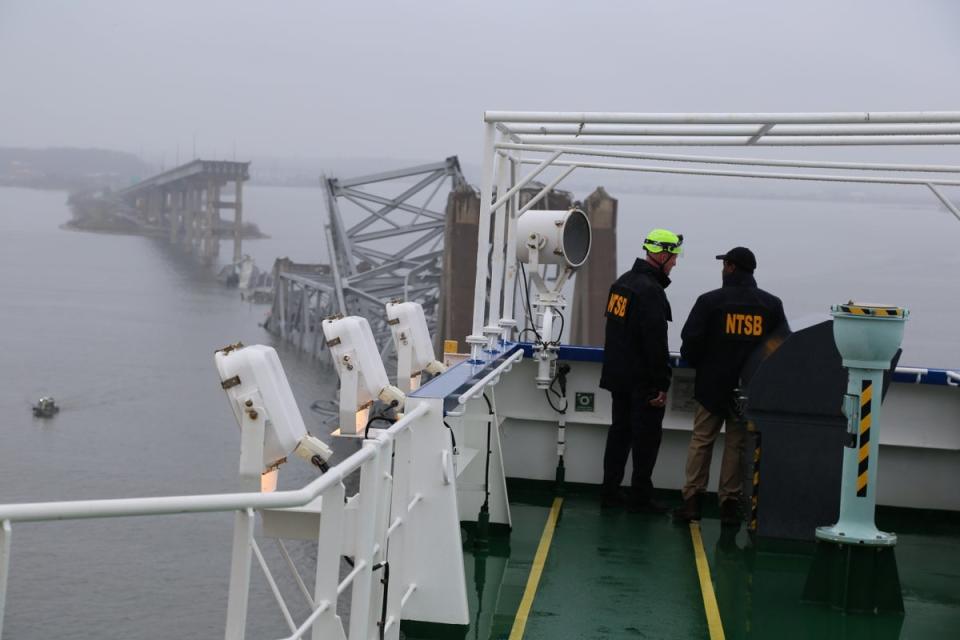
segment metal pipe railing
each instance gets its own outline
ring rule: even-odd
[[[484,123],[544,123],[599,124],[603,123],[619,125],[632,124],[804,124],[868,124],[955,123],[960,122],[960,111],[876,112],[831,112],[809,113],[805,112],[763,113],[646,113],[624,112],[548,112],[526,111],[491,111],[484,112]]]
[[[0,521],[20,522],[181,514],[185,513],[233,511],[243,509],[275,509],[304,506],[329,488],[342,481],[369,459],[377,455],[373,449],[365,448],[353,454],[318,478],[299,490],[279,491],[267,494],[259,493],[211,494],[184,496],[70,501],[0,505]],[[406,428],[416,419],[428,413],[429,409],[426,405],[420,405],[405,415],[385,432],[391,439],[400,431]]]
[[[834,174],[777,173],[767,172],[673,167],[587,161],[555,161],[553,166],[564,167],[576,167],[624,171],[688,175],[786,180],[828,182],[863,183],[910,185],[920,185],[928,187],[932,185],[960,186],[960,180],[939,179],[884,177]],[[523,160],[524,164],[536,161],[532,160]]]
[[[391,443],[399,435],[410,428],[415,421],[429,413],[429,406],[423,403],[409,412],[387,430],[378,430],[372,438],[377,446],[365,446],[301,489],[268,493],[208,494],[204,495],[72,501],[0,505],[0,636],[2,636],[9,564],[12,522],[31,522],[178,514],[204,512],[247,511],[254,509],[279,509],[303,506],[332,488],[341,487],[345,478],[381,455],[382,445]],[[300,627],[295,627],[287,607],[255,541],[251,545],[251,549],[264,572],[272,592],[277,600],[284,618],[293,633],[289,638],[293,640],[302,636],[323,612],[330,608],[332,602],[325,600],[314,606],[302,581],[298,581],[314,611]],[[355,567],[338,585],[336,595],[340,596],[369,563],[363,559],[358,559]],[[407,506],[408,511],[417,502],[416,498]],[[374,545],[373,554],[378,553],[379,545]]]
[[[508,357],[507,359],[458,397],[458,404],[462,405],[479,393],[482,392],[483,388],[489,384],[507,370],[516,362],[522,359],[524,354],[523,349],[518,349],[515,353]]]
[[[559,150],[568,155],[604,157],[686,163],[721,164],[773,167],[877,171],[935,173],[960,173],[960,165],[886,163],[821,161],[813,160],[793,160],[696,155],[651,153],[627,150],[517,143],[497,143],[499,149],[540,153],[553,153]]]

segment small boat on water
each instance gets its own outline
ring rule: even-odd
[[[39,399],[35,405],[33,405],[32,410],[34,417],[45,418],[50,418],[57,414],[60,410],[53,397],[49,396],[44,396]]]

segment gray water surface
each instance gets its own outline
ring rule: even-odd
[[[258,326],[267,308],[240,302],[238,292],[224,289],[208,270],[160,241],[139,237],[71,232],[58,227],[69,218],[63,193],[0,188],[0,362],[4,363],[0,397],[0,503],[15,502],[189,494],[234,491],[240,438],[213,365],[213,350],[234,341],[271,343],[271,337]],[[162,638],[223,636],[231,534],[231,516],[218,514],[193,517],[141,518],[14,525],[5,638]],[[245,245],[264,267],[277,255],[316,261],[312,239],[319,237],[318,190],[249,189],[248,215],[273,237]],[[306,359],[281,349],[283,361],[309,428],[320,434],[319,421],[309,410],[310,402],[329,391],[329,376]],[[255,568],[249,637],[277,637],[286,628],[263,580]],[[41,394],[54,394],[63,410],[51,421],[32,418],[29,403]],[[313,474],[308,465],[290,464],[283,482],[303,485]],[[289,592],[291,602],[298,603],[299,593]],[[277,560],[273,547],[264,551]]]

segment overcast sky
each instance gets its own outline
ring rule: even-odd
[[[162,155],[171,163],[179,143],[181,159],[188,158],[195,135],[199,154],[208,157],[253,156],[439,158],[456,153],[471,161],[480,156],[481,115],[484,109],[664,111],[960,110],[960,3],[951,0],[846,2],[832,1],[769,2],[590,1],[376,2],[158,0],[0,0],[0,145],[105,147],[143,153],[152,162]]]

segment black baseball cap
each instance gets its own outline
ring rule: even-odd
[[[743,270],[751,273],[756,269],[757,265],[756,257],[752,251],[745,247],[735,247],[724,254],[716,256],[716,259],[730,262]]]

